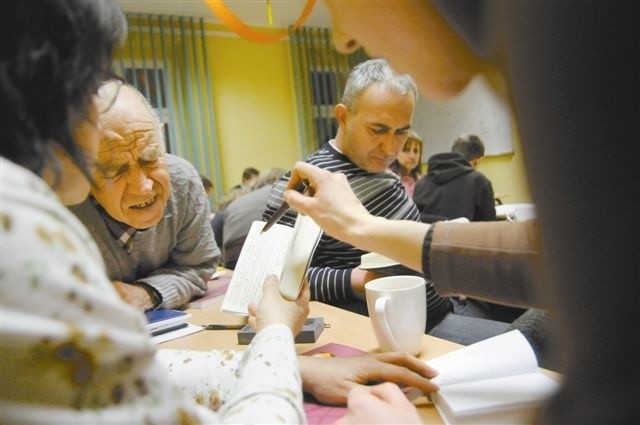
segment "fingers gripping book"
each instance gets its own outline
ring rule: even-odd
[[[294,227],[276,224],[267,231],[261,232],[266,222],[260,221],[254,221],[242,249],[220,310],[227,312],[248,315],[247,307],[249,303],[259,301],[262,294],[262,286],[266,277],[271,274],[276,275],[280,281],[279,290],[285,299],[294,300],[298,297],[310,262],[322,232],[321,228],[308,216],[298,214]]]

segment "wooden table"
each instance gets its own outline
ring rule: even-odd
[[[310,317],[319,316],[324,318],[325,324],[329,325],[314,344],[296,344],[298,353],[302,353],[318,346],[330,343],[339,343],[355,347],[364,351],[374,353],[379,351],[369,318],[318,302],[310,302]],[[203,331],[178,339],[159,344],[159,348],[175,348],[207,351],[213,349],[229,349],[244,350],[246,346],[237,344],[237,330],[218,330],[216,331]],[[191,323],[204,325],[212,323],[225,324],[236,324],[245,319],[235,315],[220,313],[220,307],[222,296],[219,301],[205,309],[193,309],[187,310],[192,314]],[[425,360],[439,356],[461,347],[457,344],[424,334],[422,351],[418,357]],[[440,417],[433,405],[424,398],[415,401],[424,424],[442,424]]]

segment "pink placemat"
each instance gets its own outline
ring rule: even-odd
[[[304,409],[307,416],[307,421],[309,425],[319,425],[332,424],[346,414],[347,408],[344,406],[331,406],[322,404],[316,401],[306,401],[304,404]],[[365,352],[356,348],[336,343],[329,343],[303,353],[304,355],[326,357],[347,357],[356,356],[365,353]]]

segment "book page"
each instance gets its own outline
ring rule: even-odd
[[[361,262],[359,268],[367,270],[386,267],[398,265],[398,262],[380,254],[373,252],[369,252],[361,256]]]
[[[517,329],[476,343],[428,361],[427,363],[439,371],[439,375],[431,380],[441,387],[462,382],[467,382],[501,377],[520,374],[535,373],[538,369],[537,360],[534,352],[526,338]]]
[[[227,290],[221,309],[223,311],[248,315],[247,305],[252,302],[258,302],[262,294],[262,286],[267,275],[272,274],[281,277],[285,260],[293,234],[293,228],[285,225],[275,224],[265,233],[260,232],[266,223],[262,221],[254,221],[244,244]]]
[[[480,381],[476,381],[445,386],[431,396],[439,412],[445,421],[451,423],[469,423],[478,424],[485,423],[489,424],[504,423],[502,419],[508,418],[508,423],[517,424],[533,423],[534,419],[531,415],[531,408],[537,407],[558,389],[559,383],[553,379],[539,372],[527,374],[522,374]],[[465,421],[466,416],[469,420]]]
[[[379,274],[387,276],[410,275],[423,276],[423,274],[389,258],[380,254],[373,252],[361,255],[361,261],[359,268],[363,270],[370,270]]]
[[[282,273],[279,289],[283,297],[289,300],[295,300],[298,296],[302,286],[303,280],[318,242],[322,233],[321,229],[310,217],[298,214],[294,228],[293,240],[287,254],[285,266]]]

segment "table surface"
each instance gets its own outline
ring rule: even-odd
[[[379,349],[368,317],[363,316],[318,302],[310,302],[310,317],[322,317],[327,326],[314,344],[295,344],[299,354],[328,343],[338,343],[354,347],[367,352],[376,353]],[[187,349],[194,350],[229,349],[244,350],[247,345],[237,345],[237,330],[224,330],[208,331],[204,330],[200,332],[160,344],[159,348]],[[204,309],[192,309],[186,310],[193,315],[189,322],[195,324],[203,325],[210,324],[240,324],[246,322],[245,317],[219,312],[223,296],[215,303]],[[418,357],[427,360],[447,353],[461,347],[457,344],[424,334],[422,350]],[[420,415],[425,424],[443,424],[442,420],[434,407],[424,396],[415,401]]]

